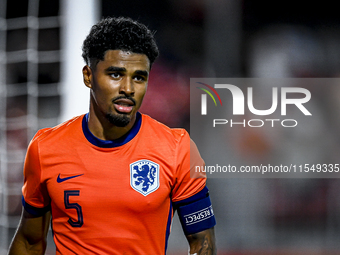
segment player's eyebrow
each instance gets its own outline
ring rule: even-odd
[[[107,72],[125,72],[127,71],[126,68],[122,67],[111,66],[104,70]],[[148,77],[149,72],[145,70],[137,70],[136,69],[135,74],[143,76]]]
[[[126,68],[113,66],[111,66],[106,69],[104,70],[107,72],[126,72]]]
[[[147,71],[141,70],[137,70],[136,69],[135,74],[143,76],[148,77],[149,72]]]

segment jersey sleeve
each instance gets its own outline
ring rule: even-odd
[[[42,215],[47,212],[50,208],[50,199],[46,187],[46,183],[42,182],[41,173],[41,169],[39,151],[39,141],[38,137],[41,132],[38,132],[32,140],[29,145],[26,155],[24,166],[24,184],[22,188],[23,199],[22,200],[25,210],[34,215],[38,216]]]
[[[195,174],[195,166],[203,166],[204,162],[200,155],[196,145],[190,138],[188,133],[185,130],[181,135],[181,139],[178,145],[177,151],[176,174],[176,178],[172,193],[172,201],[175,202],[186,199],[194,195],[204,188],[206,183],[205,175],[200,174],[200,175]]]
[[[173,198],[172,200],[174,208],[177,212],[185,235],[190,235],[214,227],[216,222],[209,194],[209,190],[206,186],[206,175],[200,171],[196,172],[197,166],[199,170],[204,166],[204,162],[200,155],[196,145],[189,137],[189,136],[186,132],[183,136],[183,140],[179,150],[178,159],[180,160],[178,164],[177,181],[173,191]]]

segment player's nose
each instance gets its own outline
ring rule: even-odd
[[[135,92],[133,81],[132,79],[126,78],[128,79],[124,79],[124,82],[123,80],[120,86],[120,91],[118,91],[122,94],[129,95],[129,96],[133,96]]]

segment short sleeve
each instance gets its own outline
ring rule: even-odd
[[[181,135],[181,139],[178,144],[176,162],[177,169],[176,170],[176,179],[175,184],[173,188],[172,195],[172,201],[175,202],[186,199],[194,195],[200,191],[205,187],[206,183],[206,179],[204,175],[193,175],[196,166],[203,166],[204,162],[200,155],[196,145],[190,138],[188,133],[185,130]]]
[[[23,198],[23,205],[27,211],[34,215],[43,214],[49,209],[50,199],[46,188],[46,184],[41,180],[41,168],[39,154],[39,142],[38,138],[39,134],[38,132],[30,143],[27,152],[24,165],[24,184],[22,188]]]

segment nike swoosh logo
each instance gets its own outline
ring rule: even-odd
[[[70,176],[65,178],[61,178],[59,173],[57,180],[58,183],[61,183],[68,180],[78,177],[84,175],[82,174],[77,175],[73,176]]]

